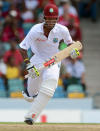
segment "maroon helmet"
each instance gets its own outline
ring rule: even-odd
[[[44,17],[53,17],[56,18],[54,17],[58,18],[58,7],[54,4],[49,4],[45,6],[44,11]]]
[[[45,26],[47,26],[47,27],[52,29],[55,25],[57,23],[58,17],[58,8],[55,4],[51,4],[51,3],[47,5],[46,6],[44,9],[44,14]]]

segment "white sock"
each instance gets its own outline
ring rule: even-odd
[[[51,97],[41,92],[39,92],[38,96],[35,98],[33,104],[32,102],[32,106],[29,111],[25,117],[26,118],[32,118],[34,122],[35,122],[37,118],[41,112],[47,104]]]

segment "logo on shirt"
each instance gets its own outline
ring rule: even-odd
[[[55,43],[58,42],[58,38],[53,38],[53,42]]]
[[[68,45],[69,44],[73,42],[70,40],[67,41]]]
[[[47,41],[46,40],[46,39],[37,38],[36,41],[43,42]]]

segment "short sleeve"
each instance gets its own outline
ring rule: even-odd
[[[64,37],[64,42],[68,45],[72,43],[73,42],[70,34],[68,29],[67,29],[65,26],[63,35]]]
[[[22,49],[28,50],[31,46],[32,43],[34,43],[34,37],[35,35],[33,30],[32,32],[32,28],[30,31],[24,39],[19,45]]]

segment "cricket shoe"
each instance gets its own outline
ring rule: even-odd
[[[26,118],[24,121],[25,123],[29,125],[33,125],[34,122],[33,122],[32,118]]]
[[[29,96],[23,91],[22,90],[22,94],[24,98],[27,102],[33,102],[35,97],[39,94],[32,96],[34,97]]]

